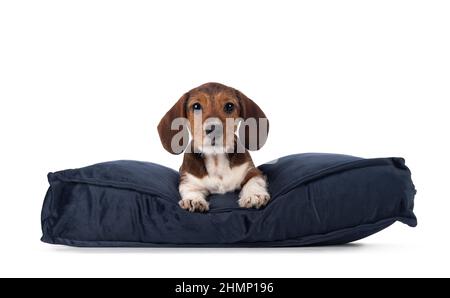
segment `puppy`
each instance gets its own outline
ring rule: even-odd
[[[266,178],[260,170],[255,167],[248,150],[259,150],[266,141],[269,129],[268,121],[263,111],[250,99],[241,92],[233,88],[217,83],[206,83],[185,93],[166,114],[159,123],[158,130],[163,147],[172,154],[179,154],[185,151],[183,163],[180,169],[180,179],[179,190],[181,197],[179,203],[180,207],[192,212],[205,212],[209,210],[207,198],[209,194],[220,194],[240,190],[238,205],[245,208],[259,208],[267,204],[270,198],[267,188]],[[193,140],[189,142],[189,131]]]

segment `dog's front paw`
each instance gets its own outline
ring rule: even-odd
[[[247,208],[256,208],[258,209],[266,205],[270,199],[270,196],[267,189],[266,181],[261,177],[254,177],[245,184],[240,194],[240,198],[238,202],[240,207]]]
[[[260,193],[255,193],[244,195],[242,195],[238,202],[240,207],[247,208],[256,208],[258,209],[266,205],[270,199],[270,195],[266,192],[262,192]]]
[[[191,212],[205,212],[209,210],[209,204],[204,198],[200,197],[198,198],[185,198],[179,201],[179,204],[181,208],[187,210]]]

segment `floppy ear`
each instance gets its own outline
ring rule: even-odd
[[[241,110],[240,115],[244,122],[241,122],[239,130],[239,138],[240,142],[244,145],[246,149],[253,151],[258,150],[263,147],[266,142],[268,137],[269,127],[269,123],[268,119],[264,113],[258,105],[245,95],[241,92],[239,90],[235,90],[236,94],[240,103]]]
[[[165,115],[161,120],[158,126],[158,131],[162,145],[169,152],[173,154],[179,154],[183,152],[186,148],[189,142],[189,134],[186,115],[186,104],[189,97],[189,93],[185,93]]]

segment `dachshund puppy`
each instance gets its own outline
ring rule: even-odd
[[[158,130],[163,147],[172,154],[179,154],[185,151],[183,163],[180,169],[180,181],[179,190],[181,197],[179,203],[180,207],[192,212],[205,212],[209,209],[207,198],[209,194],[220,194],[240,190],[238,205],[247,208],[259,208],[267,204],[270,198],[267,188],[266,178],[260,170],[255,167],[248,150],[259,150],[264,144],[267,138],[269,127],[267,118],[264,113],[252,100],[236,89],[217,83],[206,83],[184,94],[166,114],[159,123]],[[189,143],[189,131],[193,140]]]

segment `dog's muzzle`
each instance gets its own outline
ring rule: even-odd
[[[210,124],[212,125],[207,125],[205,128],[205,132],[207,136],[211,136],[218,137],[222,136],[223,132],[223,128],[222,125],[216,124]]]

